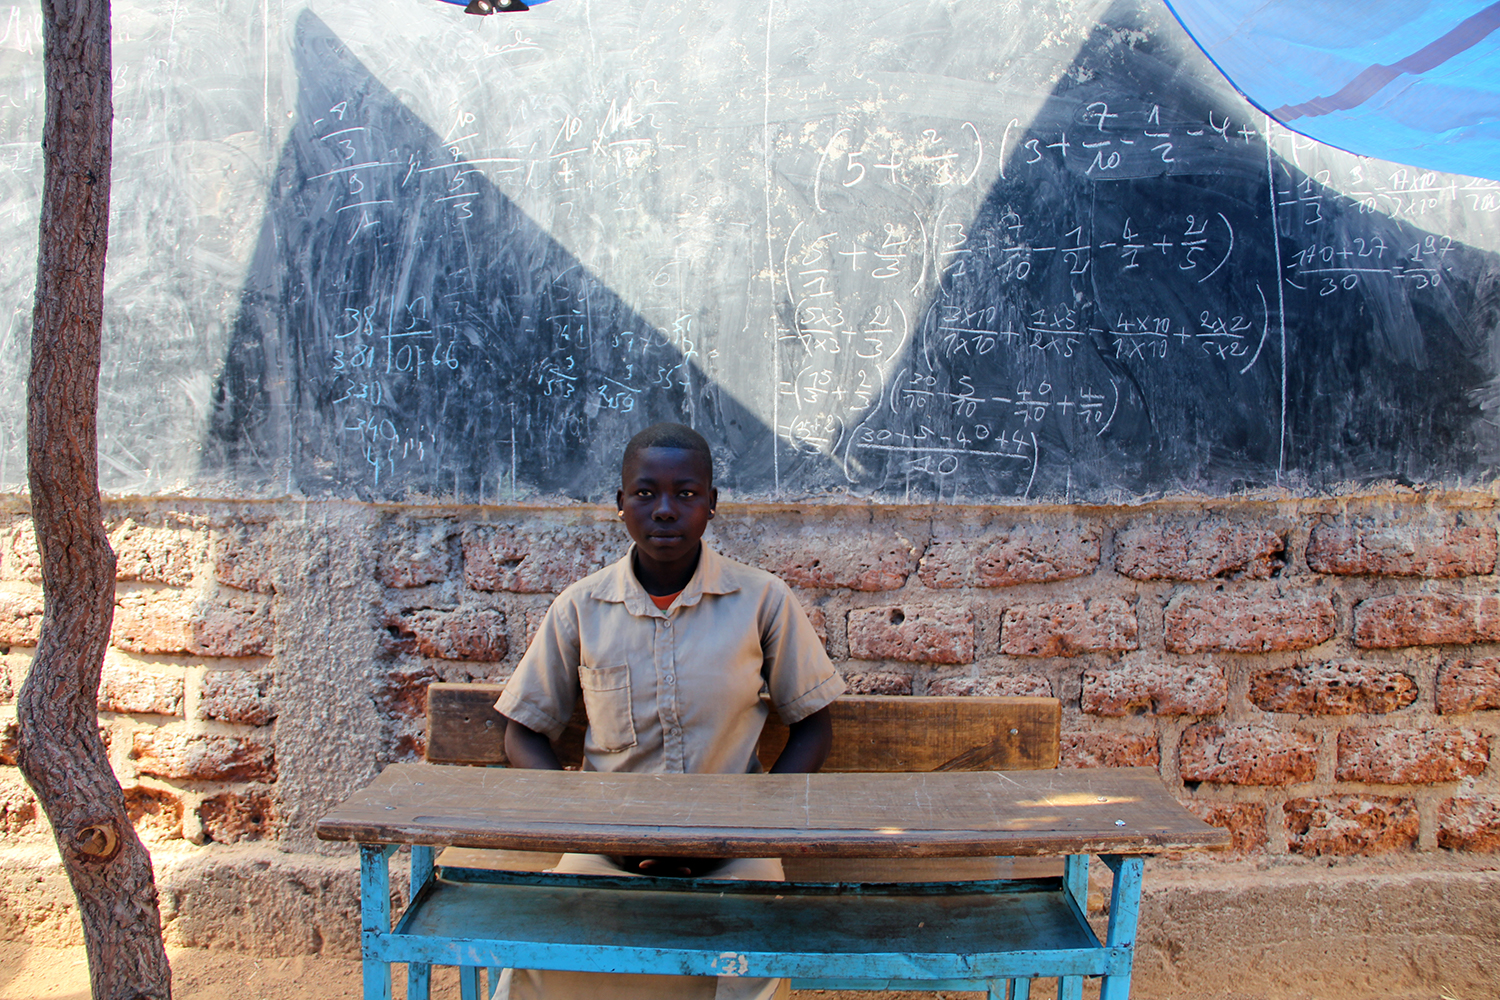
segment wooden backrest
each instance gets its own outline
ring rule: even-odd
[[[1001,697],[844,696],[830,706],[836,738],[824,771],[850,772],[859,771],[1016,770],[1051,768],[1058,766],[1061,703],[1055,698]],[[504,719],[493,707],[502,685],[435,683],[428,687],[426,759],[432,763],[493,765],[506,763],[503,747]],[[555,747],[566,764],[581,761],[585,721],[581,706]],[[768,768],[785,744],[788,731],[772,712],[756,752]]]

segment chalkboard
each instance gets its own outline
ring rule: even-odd
[[[1500,451],[1500,185],[1357,158],[1295,136],[1251,108],[1216,73],[1163,7],[1150,3],[724,5],[678,0],[636,6],[560,0],[523,15],[480,18],[420,0],[276,7],[230,0],[211,10],[142,0],[116,6],[116,155],[101,422],[102,478],[113,491],[485,502],[610,496],[622,442],[652,420],[683,419],[711,439],[727,494],[740,499],[866,498],[899,502],[1119,501],[1159,495],[1329,491],[1382,480],[1460,486],[1490,482]],[[24,375],[40,166],[40,42],[36,11],[14,7],[0,43],[0,287],[13,309],[0,349],[0,485],[24,482]]]

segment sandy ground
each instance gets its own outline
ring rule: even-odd
[[[171,953],[175,1000],[357,1000],[361,995],[361,964],[355,961],[308,956],[269,958],[195,949],[173,949]],[[0,1000],[90,1000],[86,962],[82,948],[50,948],[0,941]],[[929,1000],[980,998],[981,994],[953,993],[870,994],[797,991],[793,1000],[858,1000],[862,998],[905,998]],[[1254,994],[1193,994],[1193,1000],[1377,1000],[1369,996],[1349,994],[1295,997]],[[452,969],[436,970],[432,994],[435,1000],[457,1000],[457,980]],[[1424,995],[1397,997],[1382,995],[1378,1000],[1496,1000],[1500,995],[1499,985],[1492,996],[1456,996],[1440,989]],[[1032,991],[1037,1000],[1055,996],[1054,991],[1045,987]],[[394,1000],[405,1000],[404,984],[397,978]],[[1182,998],[1136,996],[1136,1000],[1187,1000]],[[1085,1000],[1098,997],[1096,987],[1085,989]]]

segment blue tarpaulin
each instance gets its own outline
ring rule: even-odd
[[[1445,172],[1500,179],[1500,2],[1444,0],[1167,0],[1168,7],[1233,85],[1262,110],[1294,131],[1351,152]]]

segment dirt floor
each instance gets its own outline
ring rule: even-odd
[[[358,1000],[361,996],[361,967],[359,962],[310,956],[262,958],[235,953],[194,949],[171,950],[175,1000]],[[0,1000],[89,1000],[88,977],[83,948],[50,948],[0,941]],[[940,994],[830,994],[798,991],[793,1000],[903,998],[930,1000],[980,998],[981,994],[954,993]],[[1249,994],[1193,994],[1193,1000],[1377,1000],[1364,995],[1344,994],[1296,997]],[[457,980],[451,968],[436,971],[432,996],[438,1000],[450,1000],[458,996]],[[1404,997],[1381,996],[1378,1000],[1498,1000],[1500,989],[1490,996],[1453,995],[1440,989],[1424,995]],[[1042,1000],[1055,995],[1051,988],[1034,989],[1032,996]],[[405,1000],[404,984],[397,980],[394,1000]],[[1187,1000],[1179,998],[1137,996],[1137,1000]],[[1085,1000],[1097,997],[1097,988],[1085,989]]]

